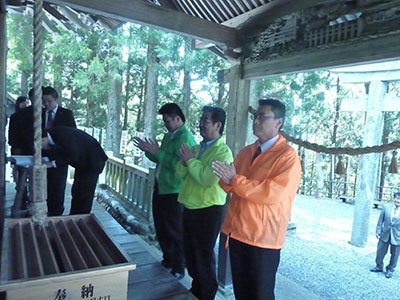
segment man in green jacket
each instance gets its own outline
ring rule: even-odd
[[[177,202],[178,194],[180,188],[181,180],[175,177],[176,164],[180,160],[179,151],[182,144],[186,144],[192,146],[196,144],[194,138],[185,125],[185,118],[183,112],[176,103],[169,103],[162,106],[159,111],[162,116],[164,124],[168,131],[162,139],[161,146],[155,141],[147,139],[143,140],[137,137],[134,138],[135,145],[144,152],[148,158],[157,164],[156,171],[156,181],[153,196],[153,217],[157,238],[163,253],[163,258],[162,265],[168,269],[172,269],[171,272],[176,278],[181,279],[184,275],[184,270],[185,266],[184,259],[182,237],[182,217],[183,205]]]
[[[216,278],[216,265],[214,253],[214,247],[221,225],[224,206],[226,199],[226,194],[218,184],[219,178],[213,174],[211,163],[216,160],[231,163],[233,159],[232,152],[221,137],[224,127],[226,116],[225,112],[222,108],[205,106],[200,120],[199,127],[203,140],[199,145],[192,148],[187,144],[182,145],[180,152],[181,161],[177,164],[176,176],[183,179],[178,199],[185,206],[183,214],[184,251],[189,275],[193,278],[191,292],[199,299],[214,299],[218,286]]]

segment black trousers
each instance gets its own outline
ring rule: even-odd
[[[153,216],[156,233],[159,244],[163,253],[163,259],[166,265],[170,266],[172,268],[172,272],[184,273],[185,262],[184,264],[183,244],[182,223],[183,204],[177,202],[178,194],[158,194],[158,186],[156,183],[153,195]]]
[[[184,209],[183,217],[184,231],[184,248],[187,268],[189,275],[193,278],[191,292],[199,299],[203,300],[214,299],[218,286],[216,275],[216,264],[214,250],[216,239],[220,231],[224,206],[211,206],[211,207],[200,209]]]
[[[231,264],[232,276],[235,298],[238,300],[272,300],[276,298],[274,294],[276,274],[279,265],[280,257],[280,249],[266,249],[253,246],[246,244],[232,238],[229,238],[229,251]]]
[[[64,208],[64,203],[67,173],[68,169],[68,166],[59,166],[56,168],[51,168],[47,169],[47,198],[48,216],[58,216],[63,214]]]
[[[86,214],[90,213],[92,206],[95,190],[99,175],[98,171],[94,171],[86,169],[75,169],[74,181],[71,192],[72,196],[71,205],[70,215],[79,214]]]

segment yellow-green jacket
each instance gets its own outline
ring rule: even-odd
[[[212,161],[220,161],[230,163],[234,160],[230,149],[225,143],[221,137],[216,141],[202,154],[200,158],[197,158],[200,150],[200,145],[196,145],[192,149],[195,153],[195,157],[187,161],[187,167],[184,166],[180,160],[177,164],[176,171],[176,178],[183,178],[178,198],[178,201],[184,204],[187,209],[199,209],[209,207],[215,205],[224,205],[226,200],[226,194],[218,184],[219,178],[213,173],[211,165]]]

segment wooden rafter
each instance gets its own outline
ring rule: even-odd
[[[317,48],[312,50],[308,50],[302,53],[284,56],[271,60],[250,64],[244,64],[243,75],[243,79],[252,79],[280,74],[310,71],[324,68],[359,64],[376,61],[392,60],[400,58],[400,33],[375,38],[365,39],[324,49]]]
[[[81,0],[49,0],[48,2],[54,3],[58,5],[65,6],[95,14],[101,15],[125,21],[130,21],[159,28],[194,38],[203,39],[221,45],[226,45],[227,47],[234,48],[238,46],[240,42],[237,30],[205,20],[184,14],[172,9],[164,8],[142,0],[113,0],[112,5],[106,0],[89,1]]]
[[[297,1],[289,0],[274,0],[264,5],[254,9],[242,15],[238,16],[236,20],[229,20],[233,23],[236,22],[235,27],[239,26],[240,34],[245,36],[252,35],[256,34],[270,24],[272,24],[276,19],[284,16],[289,15],[297,11],[319,5],[325,3],[335,1],[329,0],[295,0]]]

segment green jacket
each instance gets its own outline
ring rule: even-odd
[[[185,125],[182,125],[175,134],[168,132],[164,136],[159,149],[155,156],[147,152],[146,155],[149,159],[157,164],[157,172],[159,173],[158,184],[159,194],[169,194],[178,193],[180,188],[181,180],[175,177],[175,170],[177,162],[180,160],[179,151],[182,144],[186,143],[190,147],[196,144],[194,137],[189,131]]]
[[[176,177],[183,179],[180,192],[179,191],[178,201],[184,204],[187,209],[199,209],[209,207],[215,205],[224,205],[226,201],[226,194],[218,184],[219,179],[213,172],[211,165],[212,161],[220,161],[230,163],[234,160],[230,149],[225,143],[222,138],[220,138],[206,150],[198,160],[197,157],[200,149],[200,145],[195,146],[191,149],[195,151],[195,157],[187,161],[187,167],[184,166],[181,161],[177,163],[176,173]]]

